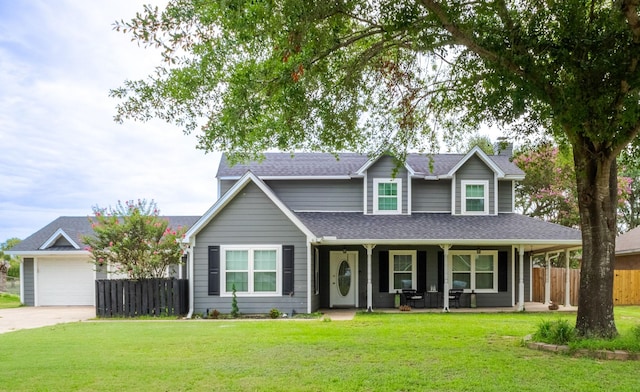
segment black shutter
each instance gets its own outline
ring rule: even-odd
[[[426,292],[426,286],[427,252],[425,251],[417,251],[417,265],[416,269],[417,277],[417,292],[421,293]]]
[[[294,291],[294,245],[283,245],[282,249],[283,253],[283,262],[282,275],[283,286],[282,295],[293,295]]]
[[[208,249],[208,295],[220,295],[220,246],[209,246]]]
[[[504,251],[500,251],[498,254],[498,292],[504,292],[508,291],[508,252]]]
[[[438,270],[437,289],[440,293],[444,291],[444,252],[440,251],[438,253]]]
[[[378,253],[379,257],[379,292],[389,292],[389,251],[381,251]]]

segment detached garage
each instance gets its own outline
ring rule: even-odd
[[[57,306],[94,305],[94,289],[96,274],[89,252],[85,250],[81,239],[85,235],[90,235],[92,231],[91,225],[87,217],[60,217],[15,246],[11,251],[12,254],[22,256],[21,271],[21,303],[30,306]]]
[[[96,271],[89,252],[85,248],[82,238],[94,234],[88,217],[60,217],[19,243],[7,253],[21,257],[21,284],[20,291],[22,304],[29,306],[88,306],[95,305],[95,280],[111,278],[105,271]],[[188,216],[182,217],[164,217],[172,227],[183,226],[189,227],[200,217]]]

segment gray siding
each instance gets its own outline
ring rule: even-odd
[[[498,211],[501,213],[508,213],[513,212],[513,181],[498,181],[498,203]]]
[[[231,297],[208,296],[208,245],[233,245],[237,244],[258,245],[294,245],[294,296],[256,297],[238,297],[238,306],[241,313],[268,313],[271,308],[276,308],[289,314],[292,310],[301,313],[307,313],[307,243],[305,235],[273,204],[255,184],[250,183],[197,235],[194,256],[195,297],[194,302],[195,313],[200,313],[208,309],[215,309],[227,314],[231,309]]]
[[[412,183],[412,213],[423,212],[451,212],[451,180],[442,180],[434,181],[430,180],[414,179]]]
[[[494,214],[495,210],[494,179],[494,173],[485,163],[476,156],[472,156],[462,167],[460,167],[456,173],[455,196],[455,214],[461,214],[461,197],[462,193],[461,182],[466,181],[484,180],[488,181],[489,190],[488,194],[489,200],[489,214]]]
[[[350,180],[272,180],[266,182],[280,199],[291,209],[297,211],[318,211],[363,212],[363,179],[352,179]]]
[[[222,180],[220,181],[219,182],[219,193],[221,197],[223,195],[238,181],[234,180]]]
[[[24,298],[22,298],[23,304],[29,306],[35,306],[34,283],[34,258],[24,258],[23,261],[21,273],[23,278],[23,290]]]
[[[379,178],[384,178],[388,179],[393,177],[393,172],[396,167],[394,160],[388,156],[383,156],[367,170],[367,213],[373,213],[373,207],[375,191],[373,187],[374,179]],[[403,167],[397,171],[395,178],[402,178],[402,213],[405,214],[408,210],[407,200],[408,194],[408,174],[406,169]]]

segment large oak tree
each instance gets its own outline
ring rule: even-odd
[[[293,150],[390,150],[402,157],[405,151],[432,147],[436,133],[446,138],[478,127],[482,123],[498,124],[519,135],[541,131],[568,142],[573,148],[583,241],[583,258],[577,331],[584,336],[616,336],[612,297],[614,244],[616,232],[616,155],[638,135],[640,124],[638,61],[640,54],[639,0],[497,0],[493,1],[373,0],[226,0],[170,0],[165,10],[147,7],[131,21],[122,21],[115,26],[142,44],[162,47],[166,62],[146,80],[127,81],[111,95],[121,99],[116,119],[158,117],[182,126],[186,132],[198,130],[201,149],[227,151],[240,160],[268,149]]]

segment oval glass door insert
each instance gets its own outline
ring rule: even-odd
[[[343,260],[340,264],[338,272],[338,289],[341,295],[345,296],[349,293],[351,284],[351,269],[349,264],[347,260]]]

